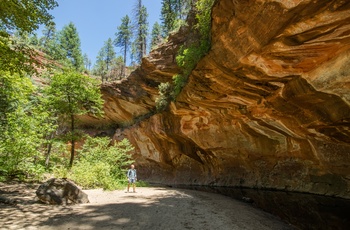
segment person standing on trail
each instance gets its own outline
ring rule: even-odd
[[[130,168],[127,172],[128,183],[127,192],[129,192],[130,184],[132,184],[133,188],[133,189],[134,194],[136,191],[135,191],[137,176],[136,170],[134,165],[132,164],[130,167]]]

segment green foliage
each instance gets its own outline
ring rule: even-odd
[[[162,33],[162,29],[159,23],[157,22],[155,22],[152,29],[151,38],[151,49],[155,48],[156,46],[160,44],[163,40],[161,33]]]
[[[195,67],[199,60],[209,51],[210,47],[210,40],[211,18],[211,9],[215,1],[216,0],[199,0],[196,4],[197,9],[198,13],[197,13],[196,17],[198,21],[196,25],[195,24],[195,29],[199,32],[200,36],[199,41],[194,42],[187,47],[182,47],[179,52],[176,58],[177,64],[182,68],[184,76],[188,76]]]
[[[103,103],[99,87],[99,82],[95,79],[70,70],[56,74],[52,77],[50,84],[45,91],[51,108],[65,120],[69,120],[70,133],[67,134],[71,142],[71,154],[70,167],[73,163],[75,143],[79,136],[75,129],[76,123],[75,125],[76,116],[89,113],[95,115],[101,115]]]
[[[116,54],[114,50],[113,43],[111,38],[109,38],[99,52],[98,56],[97,57],[96,63],[94,67],[94,73],[96,73],[101,76],[102,80],[102,82],[107,81],[108,81],[108,75],[111,69],[116,58]]]
[[[83,58],[81,50],[81,45],[80,40],[77,29],[71,21],[68,25],[64,26],[59,35],[59,44],[63,53],[63,57],[67,60],[68,64],[72,67],[77,71],[81,71],[83,68]]]
[[[177,96],[178,96],[182,89],[186,84],[187,80],[187,78],[182,75],[175,75],[173,78],[174,88],[172,92],[171,91],[171,96],[172,100],[175,100]]]
[[[99,81],[90,77],[71,70],[67,70],[63,72],[55,74],[52,78],[50,84],[46,90],[47,96],[49,97],[49,101],[53,109],[55,109],[59,114],[70,117],[72,115],[80,115],[88,113],[99,115],[103,104],[99,87]]]
[[[66,53],[62,48],[60,44],[59,37],[60,33],[57,32],[55,24],[52,22],[45,26],[45,27],[42,32],[42,36],[39,40],[39,49],[45,53],[47,56],[48,54],[48,59],[54,60],[57,61],[61,61],[65,59],[65,55]],[[64,64],[64,61],[63,63],[60,64]]]
[[[168,82],[164,83],[162,83],[158,85],[159,95],[155,102],[156,102],[156,108],[158,112],[164,111],[167,107],[170,102],[171,94],[173,89],[171,84]]]
[[[118,188],[121,181],[125,181],[125,175],[127,167],[132,163],[129,153],[133,148],[127,139],[122,140],[114,145],[110,145],[110,140],[107,138],[94,138],[88,137],[81,150],[79,150],[79,161],[76,162],[71,172],[70,177],[80,185],[86,188],[96,188],[101,187],[110,190]]]
[[[90,70],[91,65],[91,61],[86,53],[83,55],[83,58],[84,66],[86,70]]]
[[[115,33],[116,39],[115,37],[114,43],[116,47],[120,47],[122,52],[124,53],[124,66],[126,66],[126,59],[127,51],[128,51],[131,44],[132,32],[132,27],[130,18],[129,18],[127,14],[126,16],[122,18],[122,22],[120,26],[117,27],[118,31],[119,32]],[[124,73],[125,75],[125,71],[124,69]]]
[[[174,29],[174,24],[177,17],[177,13],[175,10],[175,5],[176,1],[174,0],[163,0],[162,2],[161,15],[161,19],[163,26],[164,34],[166,35],[171,31]]]
[[[22,1],[14,0],[16,1],[1,1],[0,8],[0,70],[5,71],[9,71],[12,73],[19,73],[22,71],[30,72],[34,71],[33,65],[37,65],[39,64],[33,57],[37,55],[34,50],[23,44],[19,44],[9,35],[15,31],[19,31],[21,34],[25,32],[30,33],[37,29],[40,24],[48,24],[53,17],[47,12],[57,6],[56,1],[52,0]]]
[[[27,32],[31,32],[37,29],[39,24],[46,24],[51,21],[52,17],[47,11],[54,9],[58,4],[53,0],[46,0],[26,1],[22,1],[15,0],[11,1],[2,1],[0,7],[0,23],[4,29],[9,30],[19,30]]]
[[[176,57],[176,61],[178,65],[182,70],[185,77],[189,76],[193,69],[194,69],[198,62],[208,50],[208,47],[199,45],[197,44],[193,44],[186,48],[185,47],[181,47],[177,56]]]
[[[46,121],[49,119],[50,114],[42,110],[36,94],[35,93],[35,88],[28,77],[22,77],[18,74],[12,74],[0,71],[0,86],[0,170],[7,176],[16,176],[21,175],[27,177],[35,175],[40,176],[43,172],[40,164],[41,156],[39,150],[44,142],[43,136],[49,129]]]
[[[134,49],[135,50],[131,50],[135,53],[133,54],[135,58],[137,63],[141,63],[142,58],[146,55],[147,47],[148,26],[148,15],[146,7],[142,4],[142,0],[137,0],[137,3],[134,10],[135,19],[134,20],[136,24],[134,28],[136,28],[135,31]]]
[[[0,70],[4,71],[8,71],[12,73],[19,73],[23,71],[28,72],[26,73],[34,72],[34,66],[37,66],[39,63],[34,59],[32,57],[36,56],[36,52],[26,44],[20,43],[12,37],[5,32],[0,30]]]
[[[173,78],[172,86],[168,83],[161,83],[158,88],[160,96],[156,100],[156,105],[157,111],[163,111],[167,107],[171,100],[175,100],[185,85],[190,74],[200,60],[209,50],[211,45],[210,40],[211,18],[211,9],[215,1],[216,0],[198,0],[196,3],[198,13],[196,17],[198,21],[194,28],[196,29],[199,34],[200,39],[180,48],[176,57],[176,61],[178,65],[182,70],[182,74],[176,75]],[[167,91],[171,90],[171,92]]]
[[[194,0],[162,0],[161,16],[163,35],[165,37],[171,32],[180,28],[180,26],[184,24],[184,20],[188,13],[191,7],[192,1]]]

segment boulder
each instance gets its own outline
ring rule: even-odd
[[[40,185],[36,192],[36,194],[40,201],[49,204],[59,204],[57,205],[75,203],[73,204],[89,203],[88,195],[81,190],[75,183],[65,178],[52,178]]]

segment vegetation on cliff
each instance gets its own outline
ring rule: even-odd
[[[199,61],[209,50],[211,45],[210,40],[211,16],[211,10],[215,0],[200,0],[196,2],[195,8],[196,7],[195,11],[197,12],[196,17],[197,22],[194,27],[195,33],[199,35],[197,40],[192,40],[187,44],[181,47],[176,57],[176,61],[178,65],[181,69],[182,73],[175,75],[172,83],[162,83],[158,86],[159,92],[159,96],[156,101],[157,110],[160,111],[166,109],[171,100],[176,100],[176,98],[186,84],[188,78],[194,68]]]

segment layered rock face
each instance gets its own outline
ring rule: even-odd
[[[117,130],[114,138],[128,137],[135,146],[135,158],[140,178],[151,182],[186,184],[269,188],[332,195],[350,198],[350,1],[340,0],[248,0],[217,0],[212,11],[212,49],[198,64],[176,102],[172,103],[167,113],[155,114],[126,130]],[[171,80],[171,76],[179,71],[176,67],[174,59],[179,43],[162,46],[143,61],[142,67],[126,81],[135,85],[118,85],[128,90],[119,90],[118,95],[109,86],[104,88],[107,110],[116,110],[109,117],[116,116],[115,120],[132,119],[149,113],[154,110],[154,100],[157,96],[157,83]],[[126,102],[125,106],[111,106],[110,101]]]

